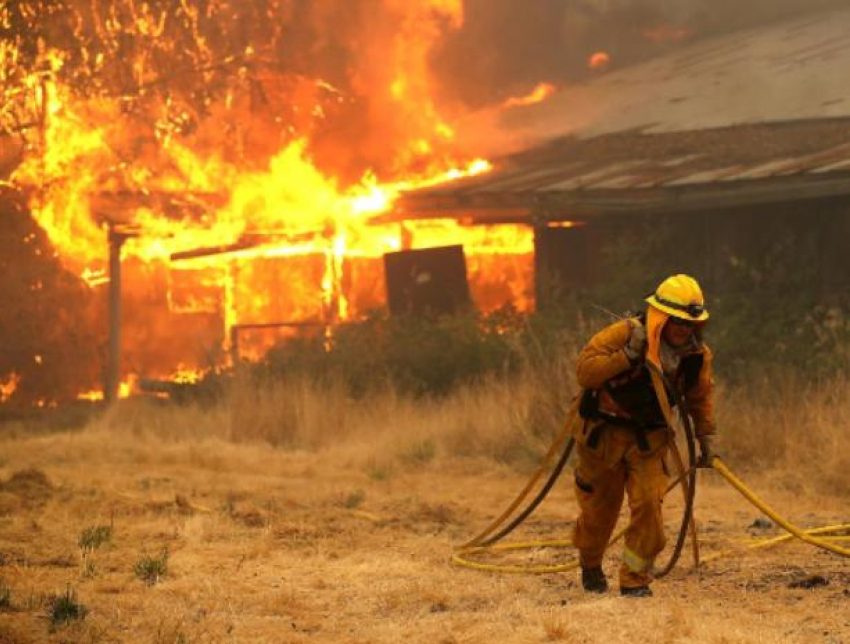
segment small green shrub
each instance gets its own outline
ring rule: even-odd
[[[78,546],[84,555],[89,553],[97,549],[111,540],[113,530],[111,526],[99,525],[85,528],[81,533],[78,542]]]
[[[383,463],[379,463],[373,459],[368,462],[366,466],[366,472],[370,479],[381,482],[380,481],[387,481],[392,475],[392,468],[389,464]]]
[[[81,567],[81,576],[84,578],[93,578],[97,572],[97,568],[95,562],[88,557],[84,557]]]
[[[134,565],[133,569],[135,576],[150,586],[154,585],[167,573],[168,551],[163,549],[159,556],[143,555]]]
[[[404,451],[401,456],[403,461],[410,466],[419,466],[424,465],[432,461],[436,454],[436,447],[434,441],[430,439],[425,439],[414,444]]]
[[[341,503],[344,508],[353,510],[359,507],[365,499],[365,491],[358,489],[347,494],[342,498]]]
[[[51,631],[69,622],[81,620],[85,619],[88,612],[87,608],[77,600],[76,595],[69,587],[63,594],[50,597],[48,600],[47,615]]]
[[[274,377],[305,376],[320,382],[342,381],[353,396],[361,397],[390,383],[397,391],[418,396],[448,394],[456,385],[472,382],[490,373],[515,370],[519,363],[508,326],[517,323],[519,316],[495,315],[485,316],[473,313],[463,313],[439,318],[415,317],[390,317],[385,314],[377,314],[361,322],[336,328],[330,348],[322,337],[292,339],[274,348],[256,371],[257,375]]]

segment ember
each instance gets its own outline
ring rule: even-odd
[[[599,51],[592,54],[588,59],[588,67],[593,70],[603,70],[611,63],[611,57],[606,51]]]
[[[544,101],[556,91],[554,84],[542,82],[538,84],[529,94],[519,97],[512,97],[508,99],[503,103],[503,107],[506,108],[536,104]]]
[[[20,376],[16,373],[12,373],[10,377],[5,381],[0,381],[0,402],[7,402],[15,392],[20,381]]]

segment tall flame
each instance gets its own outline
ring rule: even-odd
[[[556,91],[556,87],[552,83],[542,82],[535,86],[531,92],[523,96],[509,98],[502,103],[504,108],[518,107],[536,104],[544,101]]]

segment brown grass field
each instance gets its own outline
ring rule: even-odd
[[[355,403],[336,391],[318,392],[304,385],[257,392],[239,386],[221,406],[204,410],[136,400],[124,401],[81,431],[32,433],[7,425],[0,436],[0,644],[41,642],[154,644],[327,642],[331,643],[616,642],[799,642],[850,643],[850,560],[797,543],[755,551],[744,549],[751,537],[779,534],[775,527],[754,522],[760,514],[714,472],[701,472],[696,511],[703,554],[732,549],[733,553],[694,570],[690,549],[670,576],[655,583],[655,598],[639,600],[585,595],[577,584],[577,573],[507,575],[459,568],[448,563],[452,547],[485,526],[519,491],[546,446],[546,438],[528,428],[539,415],[541,382],[529,379],[510,384],[491,383],[438,402],[414,402],[389,394]],[[850,522],[850,388],[846,379],[805,385],[790,378],[719,392],[721,451],[729,465],[775,507],[803,527]],[[568,471],[544,504],[510,539],[568,537],[576,512]],[[55,598],[68,594],[88,611],[84,619],[50,620]],[[573,557],[570,550],[537,549],[510,556],[514,562],[556,563]],[[665,505],[671,531],[682,506],[674,493]],[[621,547],[612,546],[605,568],[615,580]],[[103,526],[101,544],[83,531]]]

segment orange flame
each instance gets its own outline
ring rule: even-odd
[[[124,399],[130,398],[138,389],[138,378],[135,374],[131,374],[119,383],[118,390],[118,399]],[[104,390],[96,389],[81,392],[77,394],[76,399],[81,401],[100,402],[104,400]],[[175,382],[190,382],[193,380],[179,380],[183,372],[175,372]]]
[[[20,382],[20,378],[19,374],[13,372],[5,381],[0,380],[0,403],[3,403],[10,399],[17,389]]]

